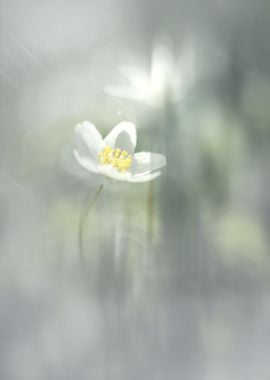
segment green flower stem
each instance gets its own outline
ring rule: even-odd
[[[84,260],[83,253],[83,235],[85,222],[88,214],[96,202],[96,201],[100,194],[104,186],[102,183],[98,188],[96,192],[93,197],[90,198],[90,200],[86,201],[86,204],[82,211],[79,224],[79,251],[81,268],[83,269]]]
[[[147,199],[147,237],[148,245],[151,246],[153,238],[154,216],[154,181],[150,181],[148,186]]]

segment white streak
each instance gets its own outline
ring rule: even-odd
[[[20,190],[30,198],[34,203],[38,205],[44,209],[47,209],[46,205],[44,204],[30,192],[18,182],[1,169],[0,170],[0,174],[4,177],[18,189]]]

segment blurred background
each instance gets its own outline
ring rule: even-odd
[[[266,0],[206,0],[157,0],[89,0],[67,1],[1,0],[0,79],[1,90],[0,135],[0,380],[78,380],[270,380],[270,256],[269,247],[270,199],[269,195],[270,123],[270,3]],[[80,266],[78,235],[80,216],[87,200],[94,194],[103,179],[80,168],[73,158],[74,125],[88,119],[105,135],[121,120],[135,121],[138,129],[138,150],[159,152],[167,155],[168,163],[161,177],[150,184],[111,183],[106,186],[86,220],[83,237],[83,272]]]

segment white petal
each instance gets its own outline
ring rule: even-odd
[[[120,172],[108,165],[108,166],[101,167],[99,172],[105,176],[118,181],[137,183],[147,182],[152,180],[160,176],[161,172],[159,171],[154,172],[149,174],[143,175],[132,176],[130,172]]]
[[[129,180],[131,176],[130,172],[120,172],[116,169],[109,165],[103,165],[105,166],[100,166],[99,171],[99,173],[109,178],[121,181],[127,181]]]
[[[161,175],[161,171],[156,171],[156,172],[149,174],[138,176],[131,176],[128,182],[137,183],[147,182],[153,180]]]
[[[115,126],[111,131],[106,137],[104,140],[105,144],[113,148],[119,148],[122,150],[126,150],[129,154],[133,154],[136,144],[137,138],[136,127],[133,123],[124,121]]]
[[[91,160],[91,158],[84,157],[80,156],[79,152],[76,150],[74,150],[74,155],[76,159],[81,166],[87,170],[91,172],[98,173],[99,171],[99,167],[97,163],[93,160]]]
[[[116,97],[134,101],[147,104],[150,105],[152,104],[151,94],[150,90],[144,91],[140,88],[127,87],[121,86],[106,86],[104,89],[105,92],[110,95]]]
[[[102,137],[98,131],[95,126],[87,121],[82,122],[84,123],[78,124],[75,128],[75,133],[77,149],[81,157],[87,157],[89,156],[95,159],[97,159],[98,154],[102,149],[104,147],[104,143]]]
[[[131,83],[134,87],[140,88],[147,91],[148,88],[149,90],[150,84],[150,79],[146,72],[139,68],[134,66],[122,66],[120,67],[119,68],[119,72],[127,78]]]
[[[172,71],[173,65],[173,59],[172,54],[169,48],[163,44],[155,44],[153,51],[152,59],[151,78],[151,86],[153,93],[157,95],[157,94],[161,95],[166,89],[169,83]]]
[[[133,161],[131,171],[132,175],[138,175],[147,174],[153,171],[161,168],[165,166],[166,164],[166,158],[164,155],[156,153],[144,152],[138,152],[140,153],[135,153],[133,157]]]

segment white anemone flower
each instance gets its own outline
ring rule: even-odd
[[[150,71],[149,73],[138,67],[134,66],[120,66],[118,69],[121,74],[126,77],[130,84],[117,86],[113,85],[105,86],[104,91],[108,94],[117,97],[137,101],[151,106],[154,108],[159,108],[163,106],[166,99],[177,102],[183,99],[187,91],[194,82],[194,51],[191,45],[186,46],[178,62],[175,62],[171,50],[165,44],[158,43],[154,45],[152,54]]]
[[[137,136],[136,127],[133,123],[124,121],[115,126],[104,139],[94,125],[86,120],[75,127],[75,136],[77,149],[74,150],[75,157],[80,165],[85,169],[91,172],[116,180],[137,183],[150,181],[158,177],[161,173],[160,169],[166,165],[166,159],[164,155],[156,153],[144,152],[134,153],[137,140]]]

